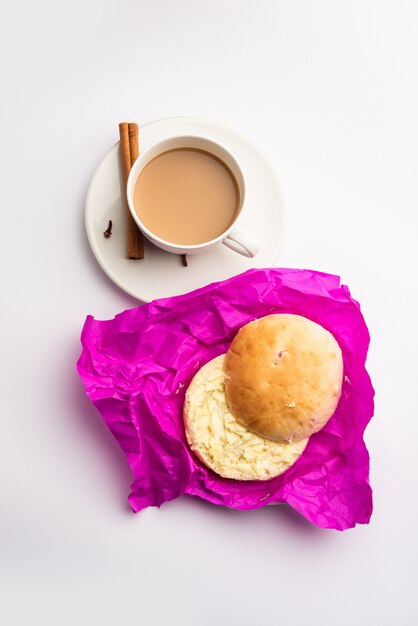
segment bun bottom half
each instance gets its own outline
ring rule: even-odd
[[[184,418],[186,437],[191,448],[201,462],[222,477],[245,481],[252,480],[268,480],[285,472],[296,462],[306,447],[308,439],[290,443],[278,443],[262,437],[249,431],[236,420],[229,408],[225,391],[225,355],[221,355],[210,361],[197,372],[187,389],[184,407]]]

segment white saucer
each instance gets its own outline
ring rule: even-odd
[[[279,186],[271,166],[253,145],[238,133],[209,119],[190,117],[176,117],[156,121],[140,127],[139,138],[140,152],[170,136],[178,134],[203,136],[223,143],[237,159],[244,170],[247,178],[248,211],[242,218],[240,225],[254,234],[261,242],[261,250],[254,259],[248,259],[227,248],[221,244],[214,250],[188,258],[188,267],[183,266],[180,257],[163,251],[146,241],[144,260],[129,260],[125,258],[125,240],[124,211],[121,193],[121,174],[119,166],[119,143],[113,146],[100,163],[91,181],[86,199],[85,220],[89,243],[99,264],[112,281],[129,294],[145,302],[190,291],[209,283],[226,279],[254,267],[269,267],[274,264],[283,239],[285,214]],[[103,235],[110,219],[113,224],[112,235],[107,240]]]

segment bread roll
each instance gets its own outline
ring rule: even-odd
[[[268,440],[250,432],[238,423],[228,408],[224,385],[224,364],[225,356],[221,355],[208,363],[199,370],[191,382],[186,393],[184,408],[184,418],[186,435],[190,447],[202,462],[222,477],[240,480],[268,480],[286,471],[300,456],[307,444],[307,440],[294,443],[279,443]]]
[[[340,397],[343,373],[343,363],[341,349],[332,334],[319,325],[302,316],[287,314],[274,314],[256,320],[242,327],[232,342],[225,359],[225,389],[230,410],[241,425],[260,436],[279,442],[300,441],[320,430],[334,413]]]

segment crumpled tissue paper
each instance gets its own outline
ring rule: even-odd
[[[197,496],[215,504],[244,510],[258,508],[269,504],[286,502],[309,520],[320,527],[343,530],[369,521],[372,510],[372,494],[369,482],[369,457],[363,438],[364,431],[373,414],[373,388],[365,367],[370,336],[359,306],[337,276],[309,270],[285,269],[256,269],[183,295],[158,300],[121,313],[111,320],[101,322],[88,315],[82,331],[82,353],[77,365],[88,396],[119,443],[130,465],[134,480],[128,500],[135,513],[148,506],[156,506],[185,494]],[[292,313],[302,315],[322,325],[334,335],[342,350],[344,362],[344,379],[341,398],[335,413],[321,431],[313,435],[300,459],[284,474],[268,481],[237,481],[221,478],[202,464],[191,451],[185,438],[182,414],[185,392],[193,376],[205,363],[226,351],[239,328],[252,320],[273,313]]]

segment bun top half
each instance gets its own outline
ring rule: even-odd
[[[334,336],[320,325],[304,317],[290,314],[274,314],[256,320],[241,328],[228,349],[225,359],[225,390],[230,409],[237,421],[249,430],[263,437],[280,442],[301,441],[323,428],[335,411],[341,394],[343,374],[343,360],[341,350]]]

